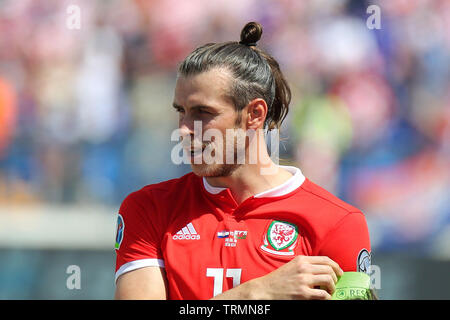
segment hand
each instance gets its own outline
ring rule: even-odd
[[[277,269],[263,277],[252,280],[253,284],[256,288],[255,292],[258,296],[258,299],[300,299],[309,300],[313,299],[324,300],[331,299],[331,295],[335,290],[335,285],[339,277],[344,273],[336,262],[325,256],[296,256],[294,259]]]

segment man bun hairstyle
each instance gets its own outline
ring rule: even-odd
[[[249,22],[242,29],[239,42],[235,41],[220,43],[210,43],[199,47],[189,54],[181,63],[178,70],[179,74],[183,76],[197,75],[215,68],[223,68],[230,72],[233,80],[228,92],[228,96],[235,106],[236,110],[240,112],[253,100],[259,98],[264,99],[268,107],[268,112],[265,121],[264,128],[271,130],[280,127],[288,112],[291,99],[291,90],[280,69],[278,62],[269,54],[256,45],[261,38],[263,31],[261,24],[254,22]]]
[[[255,22],[248,22],[244,27],[241,32],[240,37],[240,42],[238,43],[243,44],[249,46],[256,46],[256,44],[260,39],[263,31],[262,27],[259,23]]]

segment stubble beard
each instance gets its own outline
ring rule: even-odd
[[[225,163],[225,159],[223,159],[222,163],[216,163],[208,164],[204,163],[198,164],[191,163],[191,167],[194,173],[199,176],[206,177],[226,177],[231,175],[239,168],[244,164],[238,162],[237,155],[237,149],[238,149],[236,141],[234,141],[233,150],[233,163]],[[223,153],[222,157],[225,158],[225,154]]]
[[[226,177],[231,175],[242,165],[240,164],[202,164],[198,165],[196,164],[192,164],[191,167],[192,167],[192,171],[197,175],[203,177]]]
[[[238,158],[237,157],[238,153],[237,138],[234,134],[233,141],[233,163],[231,164],[223,162],[222,164],[204,164],[206,163],[198,164],[191,164],[192,172],[198,176],[205,177],[227,177],[232,175],[236,170],[242,166],[242,164],[238,162]],[[238,129],[241,124],[241,113],[239,110],[235,124],[233,129]],[[226,153],[226,148],[222,154],[225,155]],[[226,140],[224,145],[226,147]]]

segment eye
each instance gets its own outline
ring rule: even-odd
[[[180,107],[174,107],[175,111],[178,113],[184,113],[184,109]]]
[[[204,115],[213,115],[215,114],[214,111],[209,108],[204,107],[200,107],[195,111],[199,114]]]

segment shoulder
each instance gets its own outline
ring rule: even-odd
[[[311,221],[314,226],[315,239],[312,252],[313,255],[324,255],[328,256],[339,264],[344,271],[355,271],[358,266],[357,262],[361,253],[365,251],[370,253],[370,241],[369,232],[366,219],[361,210],[351,205],[340,199],[321,187],[308,180],[302,185],[303,191],[307,194],[310,207],[313,212],[310,216]]]
[[[123,207],[131,204],[145,208],[149,206],[157,206],[162,203],[168,203],[171,199],[175,197],[187,189],[187,188],[195,186],[199,178],[191,172],[181,177],[153,184],[147,185],[140,189],[130,193],[124,200],[121,206]]]
[[[122,202],[119,209],[119,215],[127,227],[129,234],[131,229],[136,230],[141,230],[140,233],[145,233],[152,232],[156,234],[161,234],[172,221],[176,213],[176,206],[184,203],[180,200],[180,194],[185,194],[190,187],[197,183],[198,177],[191,172],[181,177],[145,186],[140,189],[130,193]]]
[[[344,223],[356,223],[363,227],[366,223],[365,217],[361,210],[350,204],[340,199],[328,191],[307,179],[306,179],[301,188],[301,192],[297,193],[301,196],[297,200],[306,213],[306,218],[311,226],[315,231],[316,236],[320,238],[324,236],[332,230],[337,228]]]
[[[348,203],[340,199],[336,196],[331,193],[308,179],[307,178],[301,187],[303,191],[307,194],[309,203],[313,206],[317,206],[317,208],[322,208],[337,214],[345,215],[349,213],[362,213],[359,209]]]

